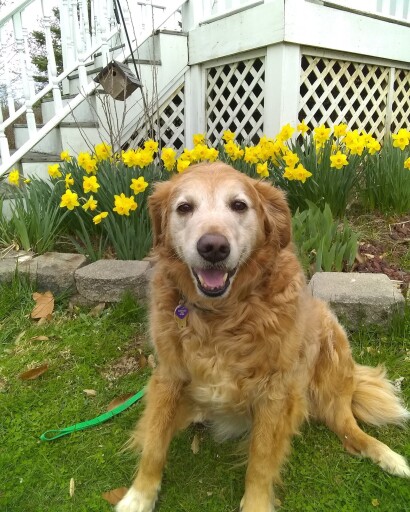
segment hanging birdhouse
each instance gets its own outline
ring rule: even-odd
[[[130,70],[127,65],[120,63],[116,61],[112,61],[100,71],[100,73],[93,79],[103,87],[104,91],[110,95],[115,99],[123,101],[133,93],[138,88],[142,88],[142,85],[140,81]]]

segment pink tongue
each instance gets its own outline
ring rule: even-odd
[[[222,270],[212,269],[197,269],[196,272],[202,279],[205,285],[210,288],[219,288],[223,287],[225,283],[224,276],[226,272]]]

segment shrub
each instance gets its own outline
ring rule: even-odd
[[[385,144],[382,151],[380,153],[369,156],[364,163],[363,172],[363,177],[361,191],[361,197],[365,207],[371,210],[377,210],[386,213],[393,213],[400,214],[410,212],[410,132],[406,130],[400,130],[397,134],[392,136]]]
[[[311,202],[307,200],[308,209],[301,212],[297,210],[292,219],[293,236],[300,260],[306,271],[335,271],[350,270],[356,257],[358,246],[358,239],[345,220],[341,223],[334,220],[329,205],[325,205],[323,210]]]
[[[63,230],[67,212],[61,211],[58,207],[60,197],[58,191],[49,183],[39,179],[26,179],[23,184],[17,169],[10,173],[8,180],[10,184],[14,185],[9,195],[10,199],[10,213],[7,218],[1,214],[0,219],[0,242],[4,245],[15,245],[26,250],[32,250],[37,253],[43,253],[53,249],[60,234]],[[4,200],[0,200],[0,212],[3,211]]]

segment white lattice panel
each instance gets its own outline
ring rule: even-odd
[[[152,129],[151,133],[147,124],[141,124],[135,132],[128,146],[137,147],[142,145],[147,138],[151,138],[160,143],[160,147],[171,147],[177,150],[183,147],[185,143],[184,138],[184,87],[182,84],[175,92],[160,108],[158,114],[154,113],[152,117]]]
[[[264,58],[257,58],[210,68],[207,71],[206,106],[207,132],[207,140],[214,145],[220,141],[224,130],[230,130],[236,133],[238,141],[248,141],[257,142],[263,131],[264,87]]]
[[[396,69],[395,71],[394,88],[392,105],[391,126],[391,131],[396,132],[401,128],[409,129],[410,125],[410,71]]]
[[[388,88],[389,68],[326,58],[304,55],[302,59],[299,113],[299,119],[316,126],[324,123],[330,126],[341,123],[347,123],[350,129],[364,130],[381,140],[384,135],[388,101]]]

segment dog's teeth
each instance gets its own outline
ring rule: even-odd
[[[203,278],[200,274],[198,274],[198,278],[202,286],[205,286],[206,284]]]
[[[226,282],[228,278],[228,273],[225,273],[223,277],[223,281]]]

